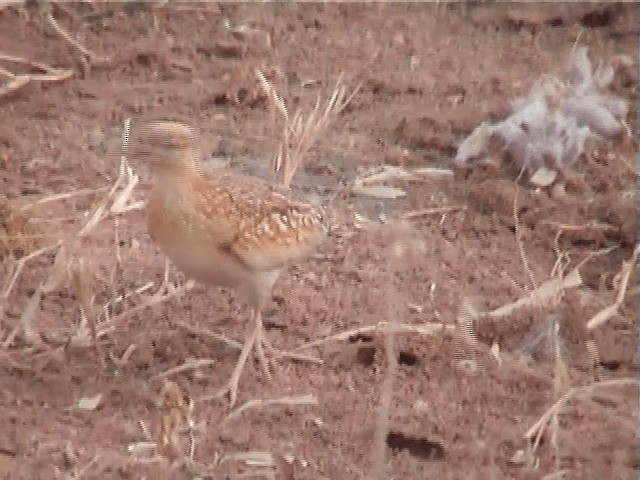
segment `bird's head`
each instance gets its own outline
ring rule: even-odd
[[[134,127],[131,132],[127,154],[130,159],[147,163],[155,170],[170,171],[190,170],[196,167],[198,163],[198,136],[195,128],[187,123],[169,120],[154,120]]]

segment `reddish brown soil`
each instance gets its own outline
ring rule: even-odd
[[[457,142],[483,121],[504,117],[512,98],[527,91],[540,73],[561,71],[577,38],[594,59],[608,60],[621,53],[637,60],[635,6],[564,5],[535,11],[519,5],[490,6],[386,4],[193,5],[195,12],[170,5],[154,15],[147,9],[120,10],[104,21],[82,22],[92,7],[69,4],[55,16],[83,45],[108,61],[84,71],[79,53],[58,36],[33,7],[0,9],[1,52],[77,71],[76,77],[56,83],[33,83],[0,100],[0,191],[9,199],[1,210],[3,275],[9,275],[11,260],[68,237],[104,193],[51,202],[20,215],[15,206],[55,193],[109,187],[117,176],[117,149],[124,119],[139,114],[178,114],[192,117],[203,134],[204,158],[225,157],[236,170],[266,178],[273,128],[253,72],[256,67],[269,74],[291,105],[310,106],[319,92],[328,92],[341,71],[352,85],[363,82],[358,94],[317,144],[294,181],[296,190],[333,199],[343,226],[311,261],[292,267],[277,283],[267,317],[271,342],[286,350],[331,334],[390,321],[416,325],[435,322],[453,325],[466,298],[482,312],[522,298],[529,280],[518,250],[513,212],[515,175],[486,165],[442,179],[394,184],[407,190],[407,197],[383,201],[344,193],[362,168],[385,164],[447,167]],[[54,251],[29,260],[0,313],[0,479],[234,478],[256,469],[236,460],[216,464],[218,457],[251,451],[270,452],[277,461],[272,471],[278,479],[468,479],[539,478],[566,469],[571,479],[632,479],[638,467],[635,444],[637,389],[613,387],[569,404],[559,417],[557,436],[543,435],[537,470],[511,459],[527,446],[523,435],[566,389],[604,379],[634,377],[636,289],[631,285],[617,316],[592,333],[585,322],[615,299],[622,262],[630,258],[635,240],[634,174],[624,164],[634,165],[633,151],[619,141],[601,144],[577,164],[562,199],[524,185],[517,190],[521,241],[536,282],[547,281],[556,258],[554,243],[559,224],[607,223],[609,231],[587,228],[568,230],[558,239],[558,250],[570,252],[570,269],[594,251],[613,245],[614,251],[593,258],[580,269],[584,283],[547,306],[525,308],[499,319],[479,319],[476,348],[449,332],[397,334],[399,367],[393,383],[384,472],[372,471],[381,390],[387,369],[384,335],[371,333],[326,342],[307,352],[325,360],[322,365],[282,360],[270,385],[256,364],[248,366],[242,379],[239,404],[255,398],[313,394],[319,405],[256,408],[225,422],[226,406],[220,401],[199,401],[224,384],[238,354],[207,335],[187,332],[180,323],[241,340],[248,316],[228,292],[198,286],[180,297],[121,317],[100,343],[106,354],[119,359],[134,344],[127,362],[97,366],[92,348],[60,346],[79,318],[79,302],[69,281],[43,297],[31,324],[39,343],[21,334],[6,346],[6,339],[54,259]],[[162,278],[163,257],[147,236],[142,210],[117,216],[122,269],[117,270],[113,217],[98,225],[75,252],[88,266],[94,305]],[[145,463],[128,453],[127,446],[145,440],[140,421],[159,439],[161,373],[192,358],[213,359],[216,364],[170,376],[195,401],[196,449],[191,467],[159,461]],[[384,239],[354,225],[354,215],[396,217],[408,211],[453,205],[465,208],[412,221],[427,250],[406,263],[390,260]],[[551,349],[538,346],[527,360],[526,340],[543,328],[558,313],[568,378],[554,391],[555,366]],[[619,94],[635,103],[637,92],[632,76],[615,84]],[[73,409],[81,398],[103,394],[97,410]],[[142,168],[134,196],[141,199],[149,187],[149,172]],[[253,33],[237,39],[224,25],[253,27]],[[585,341],[594,340],[601,360],[594,369]],[[142,301],[148,293],[130,297],[127,309]],[[489,350],[495,342],[500,348],[501,365]],[[211,465],[209,476],[193,471]]]

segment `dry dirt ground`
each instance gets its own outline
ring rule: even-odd
[[[637,289],[632,277],[615,315],[598,329],[586,329],[588,319],[615,301],[635,244],[634,144],[624,139],[593,144],[564,181],[566,196],[532,186],[508,169],[484,164],[445,176],[398,180],[389,184],[408,192],[404,197],[383,200],[350,193],[355,177],[376,166],[451,168],[457,144],[482,121],[504,118],[514,97],[526,93],[540,73],[562,71],[573,47],[584,44],[593,60],[635,59],[638,33],[635,5],[574,4],[532,9],[522,5],[396,4],[168,4],[156,10],[136,4],[64,4],[52,7],[57,23],[94,56],[85,57],[59,34],[35,4],[0,9],[0,53],[46,64],[74,75],[54,81],[39,77],[0,98],[1,287],[0,304],[0,479],[276,478],[281,479],[494,479],[511,478],[632,479],[639,466],[635,448],[637,389],[631,382],[635,375]],[[189,116],[202,132],[203,158],[251,175],[268,177],[276,130],[254,72],[263,70],[291,106],[309,110],[319,93],[328,94],[342,71],[348,87],[362,86],[310,152],[292,188],[332,204],[341,226],[314,258],[293,267],[278,280],[266,316],[269,338],[277,347],[321,358],[322,364],[282,359],[270,384],[255,363],[244,370],[238,406],[255,399],[291,398],[288,404],[255,405],[230,418],[224,402],[210,398],[229,376],[239,351],[216,339],[212,332],[241,341],[248,315],[229,292],[197,286],[149,305],[163,278],[164,258],[146,234],[143,208],[119,212],[106,201],[119,172],[119,147],[125,119],[149,113]],[[370,227],[417,210],[451,208],[409,219],[424,250],[400,261],[389,252],[398,232],[383,234]],[[502,316],[478,315],[523,298],[535,286],[567,274],[578,265],[581,282]],[[636,105],[637,64],[617,70],[616,93]],[[411,326],[394,336],[398,369],[389,377],[385,328],[372,328],[381,322]],[[565,393],[576,393],[545,424],[537,446],[523,436]],[[149,171],[134,164],[139,180],[129,201],[142,201],[151,184]],[[96,318],[104,369],[97,361],[83,317]],[[0,67],[12,72],[43,74],[42,69],[2,58]],[[178,386],[177,397],[160,395],[166,379]],[[381,420],[380,407],[391,395],[387,421]],[[78,234],[98,208],[100,221]],[[9,291],[9,282],[22,257],[27,258]],[[633,106],[628,124],[637,127]],[[170,280],[185,284],[172,269]]]

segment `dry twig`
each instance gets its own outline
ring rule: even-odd
[[[628,262],[623,262],[622,273],[622,279],[614,303],[603,309],[591,318],[587,323],[587,329],[592,330],[604,324],[616,315],[618,314],[619,309],[623,302],[628,288],[630,279],[636,264],[637,257],[640,250],[640,243],[634,249],[632,256]]]
[[[238,417],[243,413],[251,409],[262,408],[270,406],[294,406],[309,405],[318,406],[318,399],[313,395],[305,395],[303,396],[291,396],[269,399],[256,399],[248,401],[238,408],[228,414],[225,420],[225,422]],[[203,399],[208,399],[208,397],[203,397]]]
[[[17,74],[0,67],[0,75],[10,78],[7,84],[0,86],[0,97],[7,95],[23,87],[32,81],[52,82],[63,81],[73,76],[74,72],[71,70],[56,69],[45,64],[34,62],[18,57],[0,53],[0,60],[2,61],[26,65],[32,68],[45,72],[44,74]]]
[[[92,343],[94,347],[97,360],[103,369],[106,369],[106,362],[100,345],[98,339],[95,310],[92,299],[90,280],[86,269],[86,265],[82,257],[78,262],[72,276],[72,280],[76,291],[77,297],[79,301],[82,318],[78,330],[84,333],[84,322],[88,323]]]
[[[447,206],[443,207],[437,207],[424,209],[420,210],[416,210],[404,213],[401,217],[404,220],[411,220],[427,216],[433,215],[444,214],[449,212],[462,210],[466,210],[466,206]]]
[[[295,348],[295,350],[302,350],[311,348],[333,341],[344,341],[355,335],[380,332],[384,333],[391,331],[398,333],[414,333],[422,335],[432,335],[446,331],[453,331],[455,326],[442,323],[425,323],[413,325],[407,324],[399,324],[383,321],[374,325],[370,325],[349,330],[335,334],[307,343]]]
[[[634,378],[617,379],[607,380],[583,386],[571,388],[547,410],[535,424],[525,433],[524,438],[529,441],[533,441],[533,454],[539,446],[543,433],[553,420],[557,420],[558,416],[564,408],[568,402],[574,398],[579,398],[584,394],[590,394],[593,390],[598,389],[615,386],[623,387],[624,386],[632,386],[638,384],[638,380]]]
[[[91,66],[97,66],[104,65],[109,63],[109,59],[99,57],[81,44],[81,43],[73,38],[70,33],[61,26],[53,15],[52,10],[52,5],[57,5],[54,3],[44,3],[41,7],[41,15],[54,30],[59,35],[71,46],[82,54],[81,58],[83,66],[84,72],[86,74]]]

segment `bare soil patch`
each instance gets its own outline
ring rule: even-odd
[[[635,5],[568,4],[559,6],[426,4],[251,4],[167,3],[160,8],[132,3],[92,4],[54,5],[52,15],[90,55],[64,39],[34,4],[0,7],[0,53],[51,66],[60,80],[33,78],[0,98],[0,408],[0,479],[267,478],[290,479],[427,478],[476,479],[522,478],[629,479],[637,477],[636,431],[637,386],[628,384],[577,391],[529,450],[525,434],[570,388],[635,377],[637,290],[633,276],[614,316],[602,326],[589,331],[587,321],[615,301],[636,242],[635,143],[622,139],[594,144],[566,180],[566,197],[516,181],[517,173],[486,164],[450,175],[395,181],[407,196],[387,200],[351,194],[350,185],[367,169],[384,165],[406,168],[449,168],[459,142],[483,121],[499,120],[508,113],[511,99],[527,92],[539,74],[560,72],[576,44],[587,46],[594,61],[638,57]],[[311,108],[319,93],[328,94],[340,72],[359,92],[310,152],[292,187],[300,193],[331,201],[342,226],[313,259],[293,267],[277,281],[267,318],[269,340],[286,351],[337,335],[299,352],[323,359],[323,364],[283,360],[272,384],[265,381],[256,362],[244,371],[238,402],[289,397],[283,404],[259,405],[229,419],[224,403],[206,399],[225,383],[239,351],[207,334],[215,331],[240,342],[249,316],[228,292],[198,286],[143,308],[162,282],[164,259],[147,235],[143,208],[117,213],[106,207],[104,218],[82,236],[77,235],[117,180],[124,119],[147,114],[185,115],[198,124],[206,162],[226,162],[237,171],[266,178],[275,142],[266,100],[254,73],[259,67],[293,107]],[[384,329],[372,328],[379,323],[412,326],[395,334],[397,367],[392,385],[383,472],[372,471],[383,386],[388,367]],[[372,231],[366,224],[443,206],[454,209],[414,215],[409,221],[423,250],[402,261],[389,254],[392,238]],[[534,287],[567,274],[581,263],[579,284],[503,316],[480,315],[525,297]],[[628,125],[636,132],[637,64],[617,69],[616,93],[631,103]],[[107,368],[97,363],[87,327],[79,328],[84,300],[77,281],[89,290]],[[160,444],[163,421],[175,417],[187,431],[177,432],[172,448],[156,451],[175,462],[149,455],[153,442]],[[35,300],[59,250],[58,241],[70,247],[57,283]],[[16,74],[46,74],[35,65],[0,58],[0,67]],[[130,200],[143,200],[150,183],[149,171],[133,165],[140,178]],[[165,374],[193,359],[210,359],[207,365]],[[179,395],[160,394],[166,378],[176,383]],[[9,293],[5,295],[21,258],[25,260]]]

